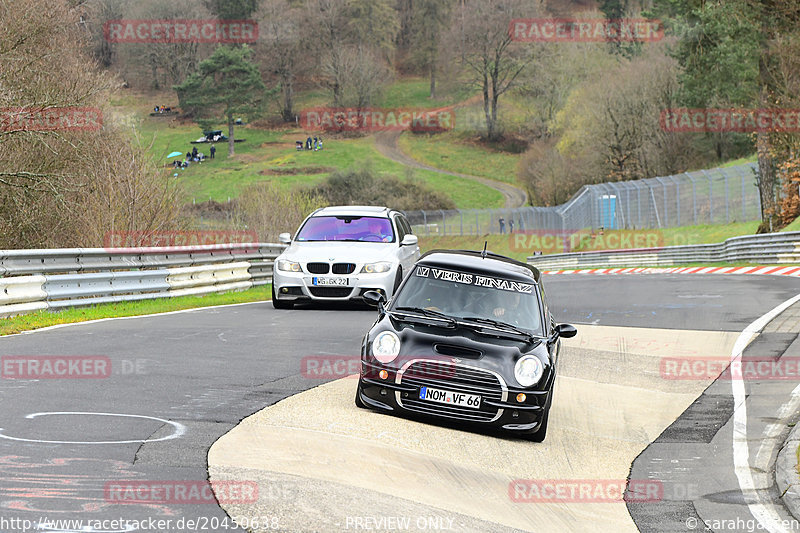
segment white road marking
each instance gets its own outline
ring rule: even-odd
[[[741,489],[744,494],[754,494],[756,501],[747,501],[748,508],[760,525],[772,533],[781,533],[787,531],[782,524],[782,520],[771,502],[764,502],[756,489],[752,471],[749,460],[749,449],[747,439],[747,415],[745,389],[742,376],[733,376],[731,382],[734,404],[733,456],[736,475]],[[774,308],[754,321],[743,330],[736,341],[731,354],[731,363],[741,362],[742,353],[754,336],[759,332],[775,317],[789,307],[800,300],[799,294]],[[794,402],[794,397],[793,399],[786,403]]]
[[[21,335],[26,335],[63,328],[110,321],[124,320],[146,318],[158,316],[163,316],[209,310],[213,310],[230,307],[249,305],[270,303],[270,300],[258,301],[200,307],[159,313],[155,313],[120,317],[110,317],[92,320],[54,325],[18,333],[0,336],[0,339],[8,338]]]
[[[2,434],[3,429],[0,427],[0,438],[16,441],[42,443],[69,444],[122,444],[133,443],[156,442],[174,439],[183,436],[186,432],[186,427],[179,423],[156,417],[141,415],[98,412],[41,412],[30,414],[25,416],[26,419],[31,419],[43,416],[82,415],[120,417],[139,418],[158,421],[173,426],[174,430],[170,435],[156,439],[150,439],[107,441],[64,441],[33,439],[27,439]]]

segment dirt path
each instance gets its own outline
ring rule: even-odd
[[[397,141],[403,131],[386,131],[375,133],[376,147],[381,154],[390,159],[409,167],[473,180],[499,191],[504,197],[506,209],[524,206],[528,200],[527,194],[524,190],[509,184],[486,178],[451,172],[436,168],[417,161],[401,150]]]

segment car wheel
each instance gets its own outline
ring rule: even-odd
[[[402,271],[402,267],[398,267],[393,289],[392,294],[393,297],[395,295],[402,281],[403,277]]]
[[[276,298],[274,283],[273,282],[272,289],[272,304],[275,309],[293,309],[293,302],[281,301]]]
[[[526,439],[535,442],[543,442],[546,436],[547,429],[549,416],[549,408],[543,416],[542,422],[537,430],[531,433],[526,434]]]
[[[359,408],[366,409],[367,407],[363,402],[361,399],[360,394],[360,386],[357,386],[356,390],[355,399],[355,405]]]

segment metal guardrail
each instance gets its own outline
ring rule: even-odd
[[[470,235],[499,234],[530,230],[555,230],[563,232],[602,228],[609,229],[651,229],[757,220],[761,218],[760,197],[757,185],[757,163],[748,163],[731,167],[709,169],[639,180],[602,183],[582,186],[565,204],[546,207],[524,207],[516,208],[407,211],[406,214],[416,235]]]
[[[542,270],[655,266],[672,266],[689,263],[742,262],[753,262],[771,264],[800,263],[800,231],[733,237],[721,243],[624,250],[579,252],[533,256],[528,258],[528,263]]]
[[[281,244],[261,243],[239,243],[232,244],[153,248],[116,248],[25,250],[0,250],[0,317],[7,317],[42,309],[56,309],[105,303],[202,294],[244,289],[269,283],[271,279],[273,261],[286,246]]]

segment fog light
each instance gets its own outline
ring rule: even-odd
[[[388,375],[388,372],[385,370],[381,370],[379,373],[379,377],[384,380],[387,379]]]
[[[526,395],[523,393],[519,393],[516,397],[517,402],[520,403],[524,403],[526,399]]]
[[[288,288],[286,287],[282,287],[281,290],[282,293],[288,293]]]

